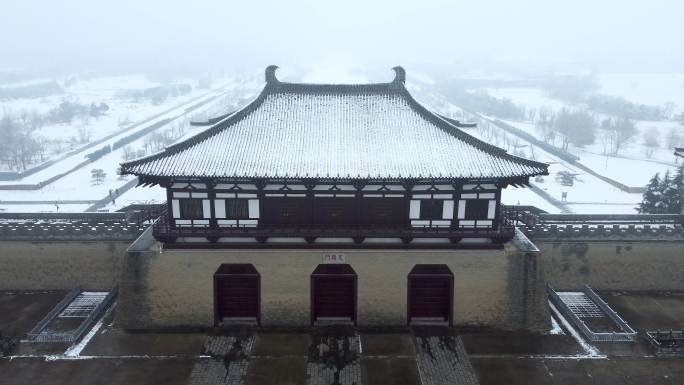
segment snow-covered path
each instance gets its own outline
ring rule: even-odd
[[[84,211],[94,203],[108,196],[110,190],[116,191],[134,178],[130,176],[122,177],[118,175],[119,164],[123,159],[123,147],[106,154],[101,158],[60,178],[38,190],[0,190],[0,208],[8,211],[23,212],[56,211],[55,202],[59,202],[59,211]],[[204,112],[214,107],[225,87],[223,87],[204,94],[201,98],[195,99],[151,120],[140,128],[146,127],[158,120],[167,119],[172,119],[167,125],[190,114],[194,114]],[[105,180],[99,184],[91,184],[91,169],[102,169],[106,174]],[[185,110],[190,106],[213,98],[215,99],[198,108],[191,111]],[[145,141],[146,135],[131,143],[132,147],[139,146]],[[77,203],[68,201],[81,201],[90,203]],[[129,135],[130,131],[123,135]]]

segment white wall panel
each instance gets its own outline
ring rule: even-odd
[[[489,202],[488,209],[488,213],[487,218],[489,219],[493,219],[495,218],[496,208],[496,200],[490,200]]]
[[[464,219],[465,217],[465,209],[466,201],[464,200],[459,200],[458,205],[458,209],[457,218],[460,219]]]
[[[226,218],[225,205],[225,200],[221,199],[217,199],[214,203],[215,207],[215,214],[216,218]]]
[[[410,201],[410,205],[409,218],[412,219],[418,219],[420,216],[420,201],[418,200],[412,200]]]
[[[259,200],[257,199],[252,199],[248,201],[249,207],[248,206],[249,213],[249,218],[253,218],[257,219],[260,217],[259,204]]]
[[[203,217],[206,218],[211,218],[210,201],[211,200],[205,199],[202,201],[203,209]]]
[[[172,214],[173,218],[180,218],[180,211],[179,202],[177,199],[173,199],[172,202]]]
[[[454,201],[452,200],[445,200],[443,204],[443,211],[442,218],[445,219],[453,219],[454,207]]]

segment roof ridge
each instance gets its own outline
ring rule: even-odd
[[[303,86],[337,86],[346,87],[344,86],[355,87],[375,86],[384,85],[401,85],[405,84],[406,76],[406,72],[404,68],[400,66],[396,66],[391,69],[395,72],[395,76],[393,80],[389,82],[365,83],[352,83],[348,84],[342,83],[305,83],[285,82],[281,81],[276,77],[275,72],[279,67],[276,65],[269,65],[265,70],[265,80],[267,85],[283,85],[290,86],[294,85]]]

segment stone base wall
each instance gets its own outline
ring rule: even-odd
[[[684,241],[672,241],[598,240],[573,240],[551,241],[533,240],[542,253],[544,279],[556,289],[577,289],[586,284],[597,290],[623,290],[642,291],[663,290],[684,291]]]
[[[321,261],[325,250],[167,250],[162,251],[130,252],[126,259],[117,315],[119,325],[128,328],[212,327],[214,318],[213,274],[222,263],[252,263],[261,274],[261,313],[263,326],[308,326],[310,322],[310,275]],[[543,330],[548,328],[548,316],[544,306],[545,300],[542,280],[538,278],[537,255],[520,253],[513,247],[502,250],[424,250],[420,251],[374,250],[345,250],[346,260],[358,274],[358,326],[406,325],[407,277],[414,265],[422,263],[447,264],[454,274],[454,326],[470,326],[509,329]]]
[[[24,241],[1,241],[0,246],[0,290],[24,290],[71,289],[79,286],[85,289],[110,289],[118,285],[120,280],[123,260],[130,242],[124,241],[56,241],[52,242]]]

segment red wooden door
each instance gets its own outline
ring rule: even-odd
[[[341,265],[319,265],[311,277],[311,299],[312,323],[323,321],[331,321],[350,322],[355,323],[356,319],[356,300],[357,278],[355,273],[349,265]]]
[[[443,321],[451,324],[452,319],[453,297],[453,276],[446,265],[416,265],[408,277],[408,309],[407,313],[409,323],[419,321]]]
[[[227,319],[237,319],[248,321],[252,319],[258,324],[260,320],[260,277],[252,265],[246,264],[227,264],[221,266],[214,277],[215,299],[215,310],[216,322],[219,323]]]

